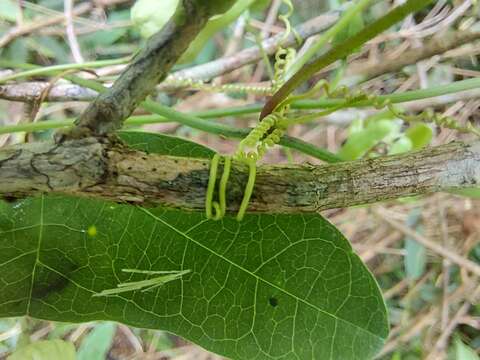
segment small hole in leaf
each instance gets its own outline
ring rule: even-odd
[[[273,307],[279,306],[278,305],[278,299],[274,297],[270,297],[269,300],[269,304]]]
[[[156,168],[152,168],[152,172],[156,172],[158,170]]]

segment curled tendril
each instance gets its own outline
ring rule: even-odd
[[[407,115],[398,110],[391,102],[389,99],[383,99],[375,95],[370,95],[366,97],[372,104],[378,110],[386,108],[396,117],[408,123],[421,122],[430,122],[435,124],[440,127],[450,129],[464,133],[470,133],[480,137],[480,130],[474,126],[469,122],[464,126],[460,124],[457,120],[452,117],[437,113],[431,109],[426,109],[418,115]]]
[[[230,93],[250,94],[266,96],[267,95],[271,95],[275,90],[270,86],[257,86],[253,85],[231,84],[213,84],[198,80],[182,78],[175,78],[164,81],[163,85],[170,86],[190,88],[199,90],[219,92]]]
[[[286,75],[288,68],[292,63],[295,59],[296,51],[292,48],[284,49],[286,48],[279,48],[275,54],[274,77],[272,86],[274,90],[278,90],[286,80]]]
[[[237,221],[242,221],[243,219],[249,204],[251,196],[252,195],[256,178],[256,163],[257,159],[255,155],[247,158],[247,163],[249,167],[249,174],[247,183],[244,191],[244,195],[239,209],[236,217]]]
[[[256,176],[256,167],[257,161],[263,157],[268,149],[279,143],[287,128],[288,124],[285,120],[285,114],[289,109],[289,104],[285,104],[268,116],[263,119],[240,143],[234,157],[235,159],[248,165],[249,169],[249,174],[242,201],[237,214],[237,220],[241,221],[246,213],[254,188]],[[213,200],[215,185],[220,157],[217,153],[211,160],[209,179],[205,202],[206,214],[207,218],[218,220],[224,216],[226,211],[226,189],[231,167],[231,158],[226,156],[225,160],[223,174],[220,182],[219,195],[219,203]],[[275,58],[274,75],[271,88],[268,88],[268,93],[274,92],[286,81],[285,76],[287,69],[294,60],[295,56],[295,50],[291,48],[286,49],[280,46],[276,53]],[[292,32],[292,28],[289,19],[292,14],[294,9],[291,0],[282,0],[289,7],[286,13],[279,16],[280,20],[285,23],[285,30],[281,43],[285,42]],[[184,85],[193,87],[197,86],[202,87],[206,85],[202,83],[186,80]],[[230,85],[221,87],[226,90],[239,89]],[[219,88],[214,85],[210,85],[212,89]],[[215,209],[215,215],[212,214]]]
[[[277,17],[284,23],[285,27],[285,31],[282,38],[282,42],[288,41],[287,40],[289,36],[292,31],[292,27],[290,22],[289,19],[293,13],[294,12],[294,8],[293,4],[291,0],[282,0],[282,2],[286,5],[288,9],[286,13],[282,14],[281,14]]]
[[[392,104],[390,100],[377,95],[367,93],[361,90],[352,91],[344,86],[332,89],[329,83],[322,79],[311,89],[302,94],[291,96],[281,103],[280,107],[284,107],[289,106],[292,102],[312,97],[316,95],[323,95],[329,98],[343,99],[344,101],[337,106],[331,108],[326,110],[294,118],[286,118],[279,120],[277,126],[285,128],[291,125],[303,123],[315,120],[321,117],[360,102],[367,102],[378,110],[386,109],[391,112],[394,116],[408,123],[419,122],[430,122],[435,124],[440,127],[447,128],[461,132],[474,134],[480,137],[480,130],[473,126],[469,121],[466,125],[462,125],[454,118],[437,113],[430,109],[425,110],[419,114],[415,115],[407,115],[403,113]]]
[[[206,217],[209,219],[220,220],[225,216],[226,210],[226,191],[231,168],[231,157],[227,155],[224,159],[224,167],[219,186],[219,202],[213,200],[215,186],[219,163],[221,158],[220,154],[215,154],[211,160],[210,167],[209,179],[205,201]],[[216,211],[214,215],[212,209]]]
[[[224,217],[226,212],[226,194],[228,181],[231,169],[231,164],[232,160],[231,156],[225,156],[224,159],[224,168],[222,176],[220,181],[219,192],[220,215],[220,218]]]

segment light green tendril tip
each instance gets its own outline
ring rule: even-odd
[[[217,175],[218,165],[220,158],[220,154],[215,154],[212,159],[210,163],[209,181],[208,184],[205,203],[206,215],[207,219],[212,219],[212,207],[214,207],[213,201],[213,197],[216,179]]]
[[[247,210],[254,187],[255,183],[256,175],[256,158],[249,158],[248,162],[249,170],[249,175],[246,187],[245,188],[244,194],[239,210],[236,217],[237,221],[242,221]]]

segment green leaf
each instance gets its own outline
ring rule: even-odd
[[[406,254],[404,261],[407,278],[415,280],[420,278],[424,274],[427,261],[427,255],[425,247],[414,239],[407,236],[405,239],[405,246]],[[410,228],[415,228],[418,233],[423,233],[423,227],[419,223],[421,220],[421,209],[418,208],[411,211],[407,219],[407,226]]]
[[[230,216],[218,222],[206,220],[202,213],[189,213],[161,208],[150,210],[99,201],[54,196],[29,199],[13,204],[0,203],[0,281],[3,285],[0,294],[0,317],[27,316],[55,321],[82,322],[105,320],[122,322],[136,327],[165,330],[179,335],[221,355],[235,359],[370,359],[381,348],[388,333],[386,310],[376,282],[341,233],[319,215],[249,215],[240,223]],[[111,296],[94,297],[98,292],[116,287],[119,283],[144,280],[148,275],[123,272],[122,269],[161,271],[192,270],[178,279],[148,292],[139,290]]]
[[[213,37],[216,33],[229,25],[234,21],[256,1],[252,0],[237,0],[233,6],[225,13],[221,15],[218,15],[209,20],[207,24],[190,45],[180,60],[181,63],[184,63],[193,61],[203,48],[209,39]]]
[[[28,61],[29,57],[28,41],[24,38],[17,38],[11,43],[2,51],[1,56],[2,60],[7,60],[14,61],[17,63],[23,63]]]
[[[407,277],[414,280],[419,279],[425,272],[427,257],[426,250],[424,246],[415,240],[411,238],[407,238],[405,241],[405,251],[406,249],[405,265]]]
[[[428,125],[423,123],[418,123],[411,127],[406,131],[406,136],[412,141],[413,149],[418,150],[428,145],[431,141],[433,137],[433,132],[432,128]]]
[[[90,34],[84,35],[80,38],[80,44],[86,49],[95,51],[95,47],[109,47],[122,37],[127,34],[128,30],[127,26],[122,28],[115,28],[109,29],[105,31],[98,31]],[[116,11],[109,15],[106,24],[109,25],[113,25],[117,21],[127,21],[130,17],[129,11],[121,10],[123,11]]]
[[[468,197],[478,199],[480,199],[480,188],[476,187],[472,187],[474,188],[468,188],[457,190],[453,190],[449,192],[452,193],[454,193],[452,194]]]
[[[391,155],[404,153],[409,151],[412,150],[413,146],[412,142],[409,138],[405,136],[401,136],[400,138],[396,139],[391,146],[389,153]]]
[[[131,10],[131,18],[134,24],[140,27],[141,34],[145,37],[150,37],[156,32],[163,28],[164,25],[168,22],[175,12],[175,11],[180,0],[137,0]]]
[[[47,340],[35,342],[28,345],[17,350],[6,359],[8,360],[50,360],[54,359],[71,360],[75,360],[75,348],[72,343],[57,339],[53,340]]]
[[[350,37],[355,35],[363,29],[365,25],[362,12],[358,12],[353,16],[351,20],[348,24],[346,28],[339,32],[332,40],[332,46],[336,46]]]
[[[343,145],[338,154],[343,160],[354,160],[363,156],[389,134],[398,130],[398,126],[395,122],[388,120],[380,120],[378,121],[369,122],[367,126],[364,130],[358,130],[352,131],[352,133],[347,140],[347,142]],[[354,126],[357,127],[356,123]]]
[[[4,0],[0,1],[0,19],[6,20],[11,22],[15,22],[16,21],[18,16],[19,16],[19,8],[17,4],[12,0]]]
[[[93,329],[82,342],[77,355],[77,360],[103,360],[107,358],[106,356],[112,344],[113,340],[116,330],[116,324],[109,322],[96,325]]]
[[[183,157],[204,158],[212,158],[215,153],[216,152],[202,145],[181,138],[155,133],[151,133],[139,131],[119,131],[117,133],[121,139],[134,149],[150,153]]]
[[[258,12],[262,11],[269,5],[270,5],[271,0],[257,0],[255,1],[254,1],[250,8],[251,11]]]
[[[475,351],[468,346],[463,343],[460,339],[456,339],[455,344],[455,352],[456,356],[455,357],[456,360],[480,360],[480,358]]]

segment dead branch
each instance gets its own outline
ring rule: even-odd
[[[41,95],[49,86],[49,82],[25,82],[25,83],[2,85],[0,85],[0,99],[25,102],[29,103],[38,99]],[[74,84],[56,84],[51,87],[45,100],[51,102],[83,101],[92,101],[98,94],[97,92]]]
[[[157,91],[173,91],[185,87],[184,83],[178,81],[178,79],[201,80],[210,80],[218,76],[228,73],[246,65],[258,62],[261,58],[261,54],[260,47],[255,46],[236,53],[236,54],[218,59],[211,62],[186,69],[174,72],[167,77],[161,84],[157,86]],[[33,99],[38,98],[42,88],[48,86],[48,83],[36,82],[27,82],[25,83],[0,85],[0,99],[15,101],[29,102]],[[49,101],[91,101],[99,94],[92,90],[86,89],[78,85],[70,84],[71,85],[62,84],[53,86],[47,99]],[[295,33],[303,40],[315,35],[323,31],[332,25],[338,18],[338,13],[332,12],[327,14],[319,16],[302,24],[295,28]],[[267,54],[271,55],[275,52],[283,37],[283,33],[272,37],[262,42],[261,46]],[[297,41],[293,35],[286,40],[286,46],[298,46]]]
[[[412,49],[403,53],[400,58],[391,58],[386,55],[373,63],[361,64],[357,64],[351,67],[349,71],[350,75],[361,75],[366,79],[371,79],[384,74],[400,71],[406,66],[415,64],[421,61],[446,52],[453,49],[458,48],[463,45],[480,39],[480,32],[464,31],[458,31],[453,33],[445,34],[441,36],[434,37],[426,42],[419,48]]]
[[[213,61],[176,72],[167,77],[164,87],[169,88],[168,81],[176,79],[208,80],[226,74],[243,66],[257,62],[262,59],[261,51],[258,45],[250,48],[243,50],[233,55],[224,57]],[[297,47],[300,45],[293,33],[297,34],[304,42],[308,38],[324,31],[334,24],[339,17],[339,12],[332,12],[327,13],[314,18],[298,26],[287,39],[283,45],[287,47],[293,46]],[[260,44],[264,52],[270,55],[275,53],[283,38],[283,33],[277,35],[267,39]]]
[[[4,35],[0,39],[0,48],[6,47],[10,43],[17,38],[23,36],[33,33],[43,28],[51,26],[65,21],[65,14],[60,14],[55,16],[46,18],[41,20],[37,19],[27,24],[15,27],[10,30]],[[86,13],[92,9],[92,3],[82,3],[72,9],[72,16],[77,16]]]

